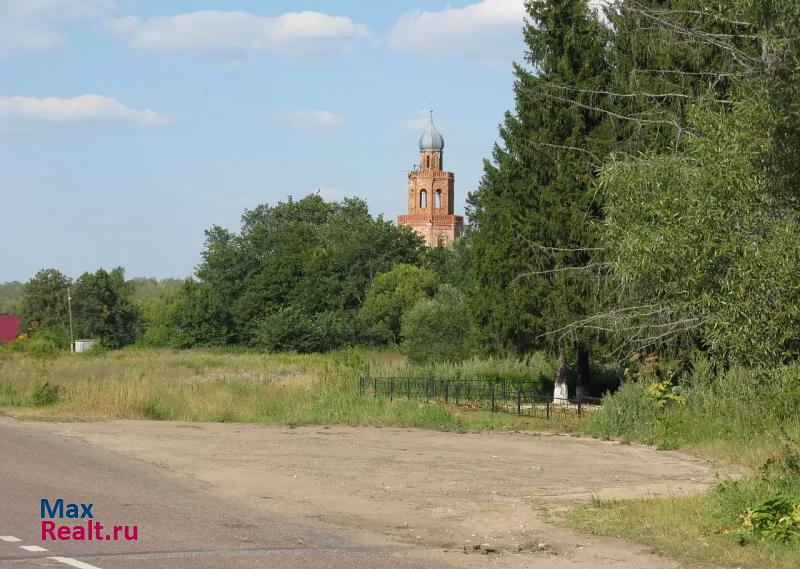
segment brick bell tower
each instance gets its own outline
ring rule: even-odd
[[[431,109],[428,127],[419,139],[420,159],[419,167],[408,173],[408,214],[398,216],[398,225],[407,225],[411,227],[424,238],[428,246],[447,245],[462,233],[463,225],[463,217],[454,215],[454,173],[443,170],[443,157],[444,139],[433,125],[433,113]]]

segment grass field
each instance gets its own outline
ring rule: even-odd
[[[61,354],[39,357],[10,352],[0,358],[0,412],[22,418],[54,418],[74,420],[137,419],[266,423],[271,424],[331,424],[411,427],[455,430],[516,429],[522,430],[567,429],[568,425],[500,413],[478,412],[431,403],[366,397],[358,393],[357,376],[362,371],[386,375],[435,373],[440,376],[472,376],[483,373],[503,371],[512,375],[537,377],[547,373],[548,363],[543,358],[524,363],[511,360],[476,360],[459,365],[445,365],[425,369],[409,367],[404,357],[392,352],[345,351],[322,355],[267,354],[208,350],[177,351],[153,349],[128,349],[97,355]]]

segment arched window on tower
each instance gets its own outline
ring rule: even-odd
[[[420,208],[425,209],[427,206],[427,193],[424,189],[420,191]]]
[[[430,169],[430,162],[431,158],[430,155],[427,155],[426,160],[426,168],[429,169]]]
[[[441,200],[441,189],[437,189],[435,192],[435,209],[441,209],[442,205]]]

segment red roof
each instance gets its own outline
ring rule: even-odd
[[[15,315],[0,315],[0,343],[7,343],[13,341],[18,334],[20,323],[23,317]]]

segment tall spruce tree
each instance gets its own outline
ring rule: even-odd
[[[596,202],[592,181],[601,165],[601,159],[616,138],[615,125],[606,111],[612,104],[605,99],[610,72],[605,52],[610,30],[585,0],[530,0],[526,2],[528,17],[523,34],[529,50],[524,59],[529,67],[515,64],[515,113],[507,113],[499,133],[503,144],[494,146],[493,162],[487,161],[480,188],[469,196],[469,216],[474,229],[472,240],[474,283],[471,303],[478,320],[482,342],[496,351],[514,351],[520,354],[545,346],[551,348],[557,359],[555,398],[566,398],[567,358],[577,355],[578,391],[583,393],[589,378],[589,349],[593,338],[582,330],[568,335],[559,331],[591,312],[594,277],[591,253],[596,244],[591,221],[601,215],[601,206]]]

